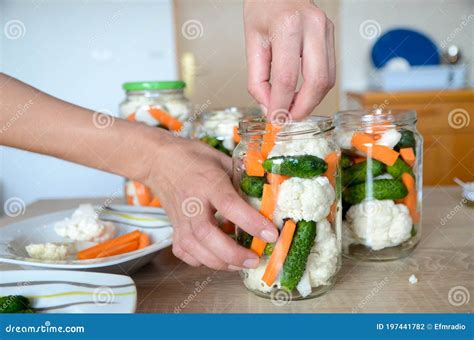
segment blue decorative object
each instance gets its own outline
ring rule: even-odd
[[[437,47],[430,38],[419,32],[414,31],[410,29],[394,29],[385,33],[377,40],[372,49],[372,62],[376,68],[383,68],[392,58],[402,58],[408,61],[411,66],[434,65],[440,65],[440,54]]]

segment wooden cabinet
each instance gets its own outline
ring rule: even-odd
[[[417,128],[424,137],[424,185],[453,185],[453,178],[457,177],[464,181],[474,181],[474,89],[464,89],[460,90],[446,90],[422,92],[363,92],[359,93],[353,92],[347,93],[349,100],[357,102],[359,106],[368,109],[379,107],[389,109],[416,109],[418,116]]]

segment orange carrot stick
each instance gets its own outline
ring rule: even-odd
[[[233,129],[233,140],[236,144],[240,143],[240,136],[238,132],[238,128],[236,125]]]
[[[352,160],[354,164],[357,164],[363,162],[367,160],[365,157],[354,157]]]
[[[284,263],[288,253],[293,237],[296,227],[296,223],[291,220],[287,220],[284,225],[280,236],[276,244],[266,268],[265,272],[262,279],[269,287],[274,283],[278,276]]]
[[[263,256],[262,255],[266,246],[266,242],[254,236],[251,243],[250,250],[251,250],[259,256]]]
[[[136,113],[134,113],[130,114],[127,118],[127,120],[135,122],[136,120]]]
[[[82,260],[96,258],[98,254],[107,249],[111,247],[119,244],[123,244],[138,240],[141,234],[141,232],[137,230],[134,231],[109,240],[88,248],[81,251],[77,253],[77,258]]]
[[[276,138],[277,133],[281,130],[279,127],[271,123],[266,123],[266,133],[263,135],[262,140],[262,147],[261,152],[264,159],[267,159],[269,154],[273,148],[275,144]]]
[[[409,211],[413,221],[415,224],[419,222],[419,214],[417,210],[417,196],[415,180],[411,174],[407,173],[403,173],[401,179],[404,184],[408,190],[408,194],[402,201],[407,207]]]
[[[289,178],[290,178],[289,176],[281,175],[277,174],[267,173],[267,180],[270,184],[279,185]]]
[[[138,249],[141,249],[146,247],[150,245],[150,239],[148,235],[149,234],[143,233],[142,232],[138,240]]]
[[[133,251],[138,249],[139,244],[137,240],[126,243],[114,245],[109,248],[105,249],[96,256],[96,258],[100,258],[105,257],[117,255]]]
[[[358,150],[367,154],[367,156],[377,160],[387,165],[392,166],[396,161],[399,155],[399,153],[393,150],[386,146],[382,145],[376,145],[374,139],[368,135],[363,133],[354,133],[352,139],[352,145]]]
[[[156,197],[154,197],[148,204],[148,206],[157,207],[161,207],[161,205],[160,200]]]
[[[138,182],[134,181],[133,184],[135,188],[135,192],[137,196],[139,204],[139,205],[143,206],[146,206],[151,202],[152,198],[151,190],[149,188],[142,184]]]
[[[252,176],[264,177],[265,172],[263,168],[263,163],[264,159],[259,149],[258,151],[254,146],[249,146],[246,156],[244,160],[244,163],[246,170],[247,175]]]
[[[415,152],[414,154],[413,148],[409,147],[411,148],[401,148],[399,151],[401,156],[406,163],[412,167],[415,163],[416,159]]]
[[[151,116],[162,124],[166,127],[171,131],[178,131],[182,129],[183,124],[178,120],[166,112],[157,108],[151,107],[148,111],[151,115]]]
[[[324,174],[328,179],[332,186],[335,187],[335,178],[336,172],[338,167],[339,159],[337,152],[330,152],[324,159],[328,166],[326,171]]]
[[[264,184],[262,196],[262,201],[260,209],[260,213],[268,219],[271,220],[273,219],[273,214],[276,206],[278,194],[278,186],[274,184]],[[250,249],[254,251],[257,255],[262,256],[263,252],[266,245],[266,242],[254,236],[251,245]]]

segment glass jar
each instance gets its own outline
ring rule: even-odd
[[[186,124],[189,118],[191,110],[191,106],[189,101],[184,94],[185,83],[181,81],[146,81],[142,82],[129,82],[123,84],[123,88],[126,92],[126,98],[120,105],[120,114],[121,118],[144,123],[148,125],[166,129],[172,131],[178,135],[185,137],[189,136],[189,128],[190,124]],[[153,197],[150,189],[137,181],[125,180],[125,195],[127,204],[143,206],[160,206],[159,198]]]
[[[341,242],[341,220],[340,177],[339,165],[340,151],[332,137],[332,120],[327,117],[312,116],[301,122],[289,122],[282,124],[265,122],[263,118],[240,121],[239,128],[241,141],[233,152],[233,182],[240,195],[252,206],[276,225],[281,232],[276,244],[268,244],[239,228],[235,232],[239,244],[252,250],[260,256],[259,266],[255,269],[243,269],[241,273],[245,286],[257,295],[278,300],[278,302],[315,297],[327,292],[332,286],[340,266]]]
[[[422,138],[416,128],[416,112],[375,109],[371,111],[346,111],[335,113],[335,135],[342,152],[341,157],[343,213],[343,252],[345,256],[362,260],[381,261],[399,259],[411,253],[419,241],[421,234],[422,166]]]
[[[239,121],[245,118],[256,117],[261,115],[261,110],[257,108],[248,108],[228,107],[230,108],[220,109],[201,113],[193,123],[191,133],[191,138],[200,140],[208,144],[218,150],[223,152],[228,155],[231,156],[234,149],[241,137],[238,134],[238,127]]]

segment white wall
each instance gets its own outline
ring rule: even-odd
[[[474,19],[470,20],[466,26],[462,26],[462,21],[474,13],[474,0],[342,0],[340,20],[340,43],[339,67],[341,86],[341,96],[344,97],[345,90],[363,90],[367,87],[368,74],[371,68],[370,50],[376,39],[365,39],[360,32],[361,25],[368,20],[375,20],[382,32],[395,27],[407,27],[416,29],[428,35],[439,45],[453,33],[462,28],[449,43],[458,45],[464,54],[464,60],[472,61],[474,57],[473,43],[474,39]],[[474,68],[471,64],[471,80],[474,79]]]
[[[119,102],[125,97],[120,85],[126,81],[154,79],[176,79],[177,73],[172,0],[139,1],[59,0],[0,0],[1,36],[2,34],[0,70],[64,100],[95,110],[105,109],[117,114]],[[108,196],[122,187],[122,178],[63,161],[0,146],[0,156],[4,161],[0,168],[1,181],[3,185],[3,200],[13,196],[19,197],[27,203],[41,198],[91,196]],[[5,36],[4,29],[10,20],[20,20],[24,27],[24,34],[18,39],[9,39]],[[63,143],[75,143],[66,139]]]

